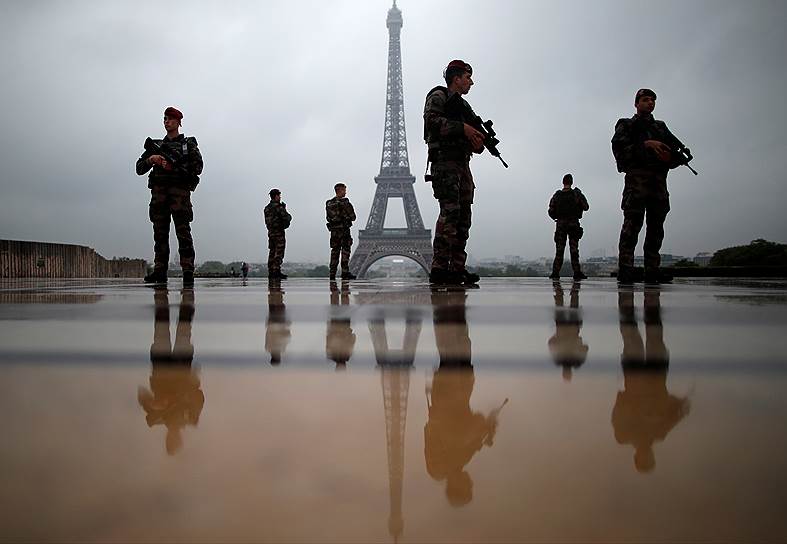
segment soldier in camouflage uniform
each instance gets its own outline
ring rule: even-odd
[[[286,208],[286,204],[281,201],[281,191],[278,189],[272,189],[269,193],[271,200],[264,210],[265,223],[268,230],[269,249],[268,268],[268,276],[272,279],[285,279],[288,277],[280,271],[283,260],[286,246],[285,230],[289,227],[292,218]]]
[[[424,111],[424,138],[428,146],[428,160],[432,166],[427,181],[431,179],[434,196],[439,201],[440,211],[436,225],[430,279],[432,283],[460,284],[479,282],[479,276],[467,271],[465,267],[467,256],[465,249],[471,225],[473,200],[475,187],[469,165],[470,156],[483,150],[483,134],[468,124],[476,117],[469,104],[462,98],[473,84],[471,66],[463,61],[454,59],[447,67],[444,74],[447,87],[437,86],[428,93]]]
[[[554,238],[556,246],[556,254],[550,279],[559,279],[564,256],[564,252],[567,238],[569,242],[569,247],[574,280],[587,279],[581,270],[579,258],[579,241],[584,233],[580,223],[583,212],[589,210],[589,205],[585,196],[577,187],[572,189],[573,177],[570,173],[563,176],[563,189],[556,192],[552,197],[549,203],[548,213],[551,218],[556,221],[556,228]]]
[[[667,188],[667,172],[685,163],[676,151],[681,145],[663,121],[655,120],[652,114],[655,107],[656,95],[651,89],[640,89],[635,96],[636,114],[631,118],[622,118],[617,121],[612,142],[612,148],[619,172],[625,172],[625,183],[621,206],[625,215],[619,242],[619,282],[624,284],[633,282],[634,253],[639,233],[647,216],[647,225],[644,247],[645,281],[663,283],[671,281],[671,277],[660,271],[660,250],[664,236],[664,222],[670,209],[669,196]]]
[[[327,227],[330,232],[330,246],[331,250],[330,265],[330,279],[335,280],[341,253],[341,266],[342,270],[341,279],[347,280],[357,278],[349,271],[349,263],[352,241],[350,228],[356,217],[353,207],[346,195],[346,184],[338,183],[334,187],[336,196],[326,202],[326,213]]]
[[[190,194],[196,187],[203,168],[203,160],[195,137],[186,137],[178,132],[184,114],[171,106],[164,111],[164,127],[168,134],[161,140],[153,141],[177,162],[173,164],[160,154],[149,154],[146,150],[136,163],[136,171],[139,176],[150,171],[148,186],[151,191],[151,199],[149,207],[149,218],[153,224],[154,240],[154,271],[145,277],[145,282],[152,283],[166,282],[169,257],[169,240],[170,220],[174,223],[179,246],[180,262],[183,272],[183,281],[186,286],[193,285],[194,261],[195,257],[190,222],[194,219]]]

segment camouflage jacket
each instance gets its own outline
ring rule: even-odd
[[[282,202],[277,202],[272,200],[264,209],[265,224],[269,232],[282,232],[290,226],[292,217],[288,212],[286,208],[286,204]]]
[[[356,217],[353,207],[348,198],[344,198],[334,197],[326,202],[326,225],[329,230],[344,229],[349,229]]]
[[[424,111],[424,139],[427,144],[430,160],[434,161],[441,154],[452,160],[467,160],[473,151],[464,133],[464,123],[472,124],[477,116],[467,101],[458,93],[450,93],[446,87],[438,86],[431,90],[427,96]]]
[[[634,169],[643,169],[661,173],[665,173],[669,170],[681,166],[680,157],[677,153],[672,153],[672,161],[665,163],[658,159],[654,152],[643,145],[646,140],[656,140],[665,144],[673,150],[679,148],[680,144],[676,137],[671,133],[663,121],[655,120],[652,115],[643,116],[636,114],[631,118],[620,118],[615,125],[615,132],[611,141],[613,154],[615,158],[619,172],[627,172]]]
[[[165,138],[153,141],[162,146],[170,155],[177,158],[178,164],[183,164],[188,171],[196,178],[189,179],[177,170],[167,170],[157,165],[152,165],[147,161],[148,155],[146,151],[136,162],[136,171],[138,175],[142,175],[150,171],[148,185],[149,189],[155,185],[176,186],[194,190],[199,180],[198,176],[203,172],[203,159],[196,138],[180,134],[173,139]]]
[[[574,219],[580,219],[584,211],[589,210],[589,205],[585,196],[577,187],[568,191],[560,190],[556,191],[552,197],[549,203],[548,213],[550,218],[557,220]],[[567,197],[565,193],[569,193]]]

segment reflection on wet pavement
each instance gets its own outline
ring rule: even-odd
[[[612,415],[612,422],[617,442],[621,444],[630,444],[634,449],[634,464],[638,472],[651,472],[655,467],[656,462],[653,446],[655,441],[663,441],[667,435],[689,412],[689,402],[687,398],[680,398],[670,394],[667,389],[667,375],[669,367],[669,354],[664,342],[659,290],[649,290],[644,293],[644,317],[645,339],[644,343],[635,317],[634,294],[631,290],[621,289],[618,294],[618,303],[620,314],[620,329],[623,342],[621,361],[624,379],[624,390],[618,393]]]
[[[571,286],[570,295],[570,306],[566,309],[564,301],[564,289],[559,281],[553,282],[555,305],[555,333],[548,341],[549,350],[556,365],[562,367],[563,379],[568,382],[572,379],[574,370],[582,365],[586,360],[589,348],[580,335],[582,324],[582,316],[579,301],[580,282],[574,281]]]
[[[787,290],[777,282],[684,282],[660,288],[620,288],[610,281],[550,282],[544,279],[484,280],[480,289],[430,289],[428,285],[375,282],[216,280],[198,282],[195,289],[155,289],[118,281],[4,283],[0,292],[0,413],[6,414],[4,439],[0,447],[2,540],[51,541],[501,542],[524,541],[785,541],[787,526],[781,506],[787,497],[787,464],[784,460],[787,416]]]
[[[163,425],[167,428],[166,443],[166,451],[171,455],[177,452],[182,446],[182,429],[187,425],[197,426],[205,400],[196,371],[192,367],[194,349],[191,342],[192,324],[195,308],[193,289],[183,289],[180,301],[174,347],[171,343],[170,330],[170,312],[168,292],[166,288],[156,288],[154,292],[155,313],[153,342],[150,348],[150,358],[152,369],[150,379],[150,390],[140,387],[138,393],[138,402],[145,412],[148,426]]]

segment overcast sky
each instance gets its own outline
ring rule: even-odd
[[[184,112],[183,131],[198,138],[206,165],[194,199],[193,229],[197,259],[266,261],[267,247],[262,212],[270,187],[280,187],[293,217],[285,260],[322,262],[329,254],[323,206],[337,180],[347,183],[359,218],[353,232],[365,226],[381,162],[388,39],[385,18],[391,3],[385,0],[226,2],[174,1],[163,2],[37,1],[0,2],[0,108],[0,238],[78,243],[96,248],[102,255],[152,258],[152,230],[146,214],[149,196],[145,177],[135,176],[134,165],[146,136],[161,137],[163,108],[172,104]],[[475,85],[467,98],[481,117],[493,119],[509,169],[485,153],[471,162],[477,188],[469,250],[472,259],[515,254],[533,258],[553,254],[553,225],[545,210],[564,173],[570,172],[590,201],[581,253],[615,255],[622,215],[619,207],[623,181],[615,166],[609,144],[616,118],[633,115],[633,95],[639,87],[651,87],[659,95],[655,113],[693,150],[698,178],[683,167],[669,174],[672,209],[667,221],[663,252],[689,255],[764,238],[786,243],[787,122],[784,105],[787,94],[787,2],[661,1],[526,2],[519,0],[398,0],[403,13],[402,52],[409,155],[421,211],[428,228],[433,228],[438,208],[423,177],[422,111],[426,92],[440,81],[442,69],[454,57],[473,64]],[[391,208],[387,226],[404,226],[403,211]]]

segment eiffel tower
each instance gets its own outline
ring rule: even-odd
[[[402,536],[404,527],[402,504],[402,498],[404,471],[404,446],[410,374],[413,367],[418,340],[421,329],[421,318],[415,310],[408,310],[405,317],[405,331],[402,350],[389,349],[385,326],[385,315],[381,314],[370,320],[369,326],[376,358],[381,374],[386,430],[389,483],[389,512],[388,529],[395,542]]]
[[[388,11],[387,22],[389,38],[386,107],[382,157],[379,175],[375,177],[376,190],[366,227],[359,231],[359,242],[350,262],[350,271],[361,278],[375,261],[388,256],[405,256],[415,261],[429,274],[433,254],[430,229],[425,230],[413,186],[416,178],[411,174],[407,149],[402,78],[400,32],[403,25],[402,14],[394,1],[392,8]],[[388,203],[391,198],[400,198],[403,203],[407,228],[384,228]]]

